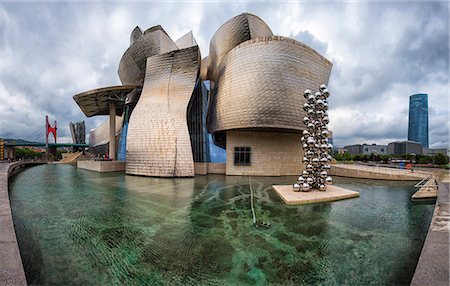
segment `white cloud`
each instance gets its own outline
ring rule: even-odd
[[[367,142],[384,143],[388,140],[406,139],[409,95],[421,92],[429,93],[430,120],[430,146],[435,147],[448,146],[448,96],[449,48],[448,3],[402,2],[334,2],[328,3],[298,2],[262,3],[248,2],[208,3],[194,2],[161,3],[0,3],[0,136],[22,137],[41,126],[46,113],[58,120],[62,137],[69,136],[68,122],[86,120],[88,131],[102,122],[103,118],[86,119],[72,99],[73,95],[90,89],[119,84],[117,65],[129,42],[130,31],[138,24],[143,30],[160,23],[174,40],[192,30],[204,57],[209,53],[209,42],[213,34],[227,19],[243,12],[253,12],[267,22],[275,34],[297,38],[321,52],[334,63],[329,86],[332,92],[330,103],[330,117],[336,144],[341,145]]]

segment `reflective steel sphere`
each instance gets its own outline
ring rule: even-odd
[[[332,179],[332,178],[328,176],[325,181],[327,183],[325,184],[331,185],[333,180]]]
[[[305,191],[306,192],[310,190],[310,185],[308,183],[304,183],[302,186],[302,191]]]
[[[296,184],[293,184],[293,189],[295,192],[299,192],[300,190],[300,185],[298,183],[294,183]]]
[[[303,191],[308,191],[312,188],[316,188],[322,191],[326,191],[326,184],[331,184],[332,181],[327,172],[330,168],[329,163],[331,157],[328,152],[333,148],[328,140],[329,133],[327,126],[329,119],[327,111],[328,107],[327,99],[330,95],[326,85],[322,84],[319,91],[312,94],[310,90],[305,90],[303,94],[307,102],[303,106],[303,110],[308,114],[302,119],[307,128],[302,133],[301,140],[304,151],[304,156],[302,160],[305,165],[305,169],[302,174],[298,179],[297,186],[294,183],[294,190],[298,187]]]

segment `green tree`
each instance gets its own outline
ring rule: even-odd
[[[445,165],[449,163],[449,158],[446,156],[442,154],[438,154],[434,156],[433,155],[433,160],[434,164],[439,165]]]

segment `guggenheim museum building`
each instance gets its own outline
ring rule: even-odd
[[[126,161],[125,173],[135,175],[165,177],[191,177],[196,174],[221,173],[228,175],[262,175],[266,176],[299,175],[304,169],[302,161],[304,150],[300,139],[302,131],[306,128],[303,119],[305,115],[303,91],[307,89],[314,91],[322,84],[328,84],[332,63],[309,46],[290,38],[274,35],[269,26],[256,15],[245,13],[227,20],[214,34],[210,42],[209,55],[203,57],[191,31],[174,42],[160,25],[142,31],[138,26],[131,32],[130,45],[121,58],[118,69],[118,74],[122,85],[96,89],[75,95],[74,99],[86,116],[109,115],[108,120],[90,132],[90,145],[93,152],[109,155],[113,159]]]

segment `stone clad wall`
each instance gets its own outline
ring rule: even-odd
[[[348,167],[332,164],[329,173],[330,176],[336,176],[356,178],[367,179],[391,180],[398,181],[419,181],[427,176],[426,174],[418,173],[412,173],[406,170],[402,170],[383,168],[372,167],[373,170],[368,170],[366,166],[360,168],[362,169],[352,168],[346,168]],[[355,165],[349,165],[352,166],[358,167]]]
[[[226,172],[227,175],[247,175],[272,176],[295,175],[299,175],[303,169],[303,165],[302,161],[303,155],[303,151],[300,140],[301,134],[289,133],[262,132],[233,130],[227,132],[227,144],[226,149],[227,153]],[[251,147],[251,166],[234,166],[234,147]]]
[[[199,68],[199,50],[197,46],[148,58],[146,74],[143,90],[140,99],[131,115],[128,130],[126,174],[168,177],[187,177],[194,176],[194,165],[190,140],[186,118],[187,106],[193,92]]]

